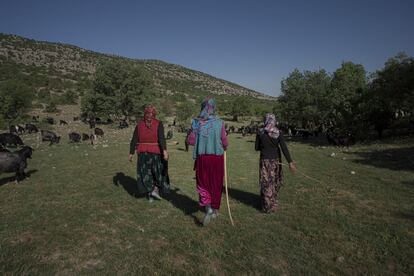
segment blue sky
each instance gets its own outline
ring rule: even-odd
[[[73,44],[91,50],[134,58],[157,59],[181,65],[225,79],[267,94],[277,96],[280,92],[280,82],[295,68],[302,70],[314,70],[322,68],[332,73],[344,60],[362,64],[371,72],[382,67],[385,60],[403,50],[411,57],[414,53],[414,1],[406,0],[373,1],[335,0],[302,1],[240,0],[182,0],[108,1],[102,0],[42,1],[0,0],[0,32],[14,34],[40,40]]]

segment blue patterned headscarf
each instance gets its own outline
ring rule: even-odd
[[[202,102],[201,106],[201,110],[199,116],[195,119],[194,119],[192,123],[192,127],[193,131],[204,136],[208,136],[209,130],[212,126],[212,124],[217,118],[215,112],[216,114],[216,104],[214,99],[212,98],[207,98]]]

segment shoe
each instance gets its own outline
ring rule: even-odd
[[[151,196],[158,200],[162,200],[161,196],[160,196],[155,190],[151,192],[150,196]]]
[[[148,202],[151,203],[153,202],[153,197],[152,199],[150,192],[147,196]]]
[[[219,210],[217,209],[213,209],[212,219],[213,218],[214,219],[218,218],[219,214]]]
[[[206,213],[204,217],[202,222],[203,226],[207,226],[209,224],[212,217],[214,213],[210,206],[206,206]]]

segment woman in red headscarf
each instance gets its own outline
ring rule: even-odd
[[[159,192],[168,193],[169,186],[166,163],[168,159],[168,155],[162,122],[156,119],[156,111],[155,107],[151,105],[146,105],[144,112],[144,118],[138,122],[134,131],[130,144],[130,148],[129,161],[132,161],[133,154],[136,150],[138,156],[137,167],[137,173],[138,191],[141,193],[145,193],[151,202],[152,198],[161,199]]]

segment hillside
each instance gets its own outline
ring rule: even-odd
[[[0,80],[4,80],[10,73],[10,69],[17,69],[17,73],[23,73],[32,78],[36,75],[49,77],[48,83],[36,83],[32,86],[38,90],[47,85],[52,92],[58,90],[64,91],[71,89],[80,91],[90,87],[90,82],[97,65],[104,60],[115,59],[128,60],[143,65],[153,78],[155,86],[160,93],[173,94],[205,93],[210,94],[243,96],[252,97],[258,99],[269,99],[274,100],[274,98],[230,82],[216,78],[207,74],[176,65],[156,60],[139,60],[98,53],[67,44],[44,42],[25,38],[14,35],[0,34],[0,64],[2,76]],[[52,78],[55,85],[49,83]]]

